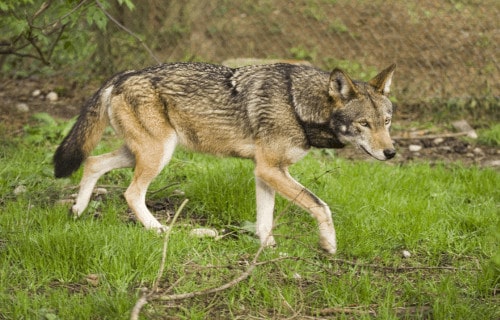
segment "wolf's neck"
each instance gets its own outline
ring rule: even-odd
[[[345,144],[341,142],[336,134],[330,126],[328,122],[326,123],[302,122],[301,121],[301,125],[304,131],[309,145],[313,147],[320,148],[341,148],[345,147]]]

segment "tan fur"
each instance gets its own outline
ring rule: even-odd
[[[76,124],[57,150],[54,159],[56,177],[71,175],[88,156],[99,140],[108,122],[124,139],[124,147],[114,152],[86,159],[78,197],[72,211],[79,216],[88,205],[92,190],[100,176],[115,168],[134,167],[134,176],[125,193],[126,201],[144,227],[161,230],[165,229],[149,211],[145,204],[146,193],[150,183],[170,160],[177,143],[196,151],[252,159],[255,164],[257,207],[257,233],[263,245],[275,245],[272,229],[275,191],[310,213],[318,223],[321,246],[330,253],[336,252],[336,239],[331,213],[327,205],[289,175],[288,167],[300,160],[312,147],[325,148],[339,148],[350,142],[380,160],[391,159],[395,153],[389,133],[392,105],[386,96],[389,92],[394,66],[389,67],[367,83],[352,80],[345,72],[336,69],[328,73],[306,66],[283,64],[253,66],[236,69],[206,64],[177,63],[161,65],[138,71],[128,71],[117,75],[108,81],[85,105]]]

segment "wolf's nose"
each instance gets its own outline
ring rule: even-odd
[[[387,160],[388,159],[392,159],[396,154],[396,153],[395,149],[384,149],[383,152]]]

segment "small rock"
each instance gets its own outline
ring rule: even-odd
[[[477,147],[473,149],[473,153],[476,155],[480,156],[484,156],[484,152],[481,148]]]
[[[25,103],[19,103],[16,105],[16,109],[18,112],[25,113],[29,112],[30,110],[29,106]]]
[[[409,151],[413,152],[417,152],[421,150],[422,148],[422,146],[421,145],[417,145],[411,144],[413,145],[409,145]]]
[[[108,193],[107,189],[103,188],[94,188],[96,189],[92,192],[96,195],[106,195]]]
[[[213,229],[203,228],[196,228],[190,231],[190,235],[193,236],[202,238],[205,237],[214,238],[218,238],[218,233],[217,231]]]
[[[500,160],[492,160],[485,162],[484,165],[488,167],[500,167]]]
[[[37,89],[33,91],[32,94],[33,97],[37,97],[40,96],[41,92],[41,90]]]
[[[435,138],[433,141],[434,144],[437,145],[438,145],[444,142],[444,138],[438,137],[439,138]]]
[[[403,258],[409,258],[411,257],[411,253],[407,250],[403,250],[402,253]]]
[[[27,187],[23,185],[19,185],[14,189],[13,193],[17,196],[26,192],[27,191]]]
[[[467,137],[469,137],[473,139],[477,139],[478,137],[477,133],[475,131],[469,124],[466,120],[458,120],[460,121],[456,121],[452,122],[452,125],[457,131],[466,133]]]
[[[50,102],[54,102],[58,100],[58,94],[56,92],[52,91],[47,94],[46,99],[50,101]]]

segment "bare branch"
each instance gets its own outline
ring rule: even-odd
[[[126,32],[128,33],[138,41],[146,50],[150,55],[157,63],[161,63],[161,60],[158,59],[152,51],[145,43],[142,39],[129,29],[122,24],[117,20],[110,14],[108,13],[100,2],[100,1],[96,0],[95,2],[99,8],[108,18],[109,19]]]
[[[52,1],[44,2],[43,2],[38,10],[33,15],[30,19],[32,21],[29,21],[31,26],[31,22],[33,21],[40,15],[49,8],[52,2]]]
[[[156,279],[155,280],[152,287],[149,293],[147,289],[144,290],[142,295],[139,299],[134,306],[132,310],[130,320],[137,320],[141,311],[142,307],[148,303],[148,299],[154,295],[158,288],[159,283],[164,271],[166,262],[166,254],[167,252],[169,239],[174,225],[179,215],[188,201],[188,199],[185,199],[180,206],[176,212],[171,223],[170,227],[165,234],[162,253],[162,258]]]
[[[53,42],[47,54],[47,59],[50,61],[51,58],[55,48],[61,37],[66,27],[66,24],[65,24],[61,27],[56,39]]]
[[[426,139],[426,140],[430,139],[443,138],[449,138],[465,136],[469,133],[467,132],[458,132],[456,133],[450,133],[436,134],[417,136],[407,136],[409,137],[403,136],[397,136],[391,138],[394,140],[422,140]]]

